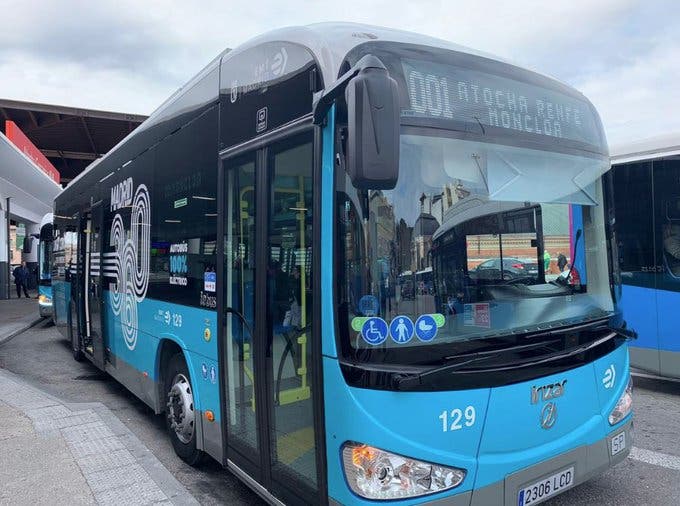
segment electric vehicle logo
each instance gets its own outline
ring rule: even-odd
[[[603,385],[607,390],[613,387],[615,382],[616,374],[615,368],[613,364],[606,369],[602,380]]]
[[[126,232],[121,215],[117,212],[114,217],[110,234],[110,246],[114,248],[115,252],[105,253],[105,262],[109,264],[109,271],[117,281],[109,283],[109,288],[112,294],[112,309],[114,314],[121,317],[121,325],[125,344],[131,351],[135,349],[137,343],[138,329],[138,304],[145,299],[148,287],[150,260],[150,198],[146,185],[140,184],[137,188],[131,203],[130,224],[129,230]],[[132,187],[132,177],[125,181]]]

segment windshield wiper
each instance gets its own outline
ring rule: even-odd
[[[607,329],[629,340],[634,340],[638,338],[638,334],[635,330],[629,329],[625,327],[616,327],[608,326]]]
[[[475,353],[463,356],[459,355],[450,357],[446,359],[466,358],[464,360],[435,367],[419,373],[397,375],[393,380],[393,385],[398,389],[421,386],[429,381],[435,380],[440,377],[445,376],[469,365],[497,357],[507,352],[513,352],[548,346],[557,342],[562,342],[560,337],[539,342],[513,346],[496,350]],[[504,363],[484,370],[494,372],[518,368],[534,367],[545,363],[571,357],[583,353],[604,343],[619,335],[627,338],[631,335],[638,335],[634,332],[626,329],[603,326],[602,330],[610,330],[605,336],[577,347],[566,350],[561,350],[543,356],[538,359],[521,362]],[[567,333],[568,329],[554,331],[538,335],[557,335]],[[587,327],[593,324],[581,326]]]
[[[448,363],[444,365],[435,367],[419,373],[395,375],[393,383],[396,388],[409,387],[421,385],[429,379],[433,379],[455,371],[473,363],[478,363],[492,358],[496,358],[500,355],[509,352],[523,351],[547,346],[561,341],[560,337],[538,342],[513,346],[495,350],[491,350],[464,355],[455,355],[444,359],[448,361],[457,360],[453,363]]]

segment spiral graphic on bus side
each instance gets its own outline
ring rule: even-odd
[[[112,256],[112,267],[115,272],[116,282],[109,284],[111,295],[113,313],[121,318],[122,333],[126,346],[132,351],[136,348],[139,324],[137,305],[145,299],[148,287],[150,263],[150,199],[146,185],[138,185],[131,207],[130,228],[128,233],[125,231],[121,215],[117,213],[114,217],[110,235],[110,244],[116,252]]]
[[[124,287],[121,274],[122,268],[121,255],[117,252],[122,252],[124,247],[125,237],[125,232],[123,222],[120,214],[116,214],[113,221],[110,234],[110,244],[114,249],[116,253],[105,260],[105,262],[113,262],[112,266],[116,276],[116,282],[108,284],[111,294],[112,309],[115,315],[119,315],[121,310],[122,298],[124,291]]]
[[[146,186],[142,184],[137,188],[134,199],[131,217],[131,232],[132,246],[135,259],[134,278],[134,294],[137,302],[141,302],[145,298],[148,286],[150,259],[150,208],[149,195]]]

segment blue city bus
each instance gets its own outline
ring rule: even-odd
[[[680,135],[666,135],[617,146],[612,152],[612,171],[607,174],[605,183],[613,195],[613,207],[609,212],[615,220],[617,251],[620,268],[622,295],[619,306],[628,322],[640,336],[630,348],[631,365],[644,374],[675,378],[680,378],[680,341],[678,334],[680,319],[677,309],[680,302],[680,183]]]
[[[51,265],[51,257],[53,246],[53,213],[47,213],[42,219],[40,225],[38,249],[38,293],[39,313],[41,317],[48,317],[52,315],[52,306]]]
[[[583,95],[553,79],[464,47],[417,34],[355,24],[323,24],[272,31],[222,54],[155,111],[142,125],[72,182],[55,200],[55,320],[71,343],[75,359],[88,360],[118,380],[164,418],[173,447],[181,458],[195,466],[207,455],[223,464],[271,504],[535,504],[581,483],[623,460],[631,447],[632,397],[625,326],[617,306],[611,223],[605,220],[601,176],[609,167],[608,149],[598,113]],[[507,234],[542,259],[546,222],[564,231],[574,224],[574,250],[582,252],[588,282],[574,285],[540,273],[509,279],[466,276],[467,236],[481,237],[487,251],[508,249]],[[400,275],[430,268],[433,287],[402,296]],[[436,304],[451,293],[463,309],[455,314]],[[415,222],[430,209],[439,210],[424,226]]]

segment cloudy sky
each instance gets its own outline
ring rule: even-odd
[[[0,98],[5,98],[124,112],[148,114],[225,47],[234,47],[253,36],[283,26],[337,20],[375,24],[424,33],[495,54],[558,78],[580,89],[599,109],[611,144],[673,132],[680,133],[680,4],[675,0],[462,1],[426,0],[262,1],[118,0],[76,1],[0,0],[3,27],[0,31]]]

